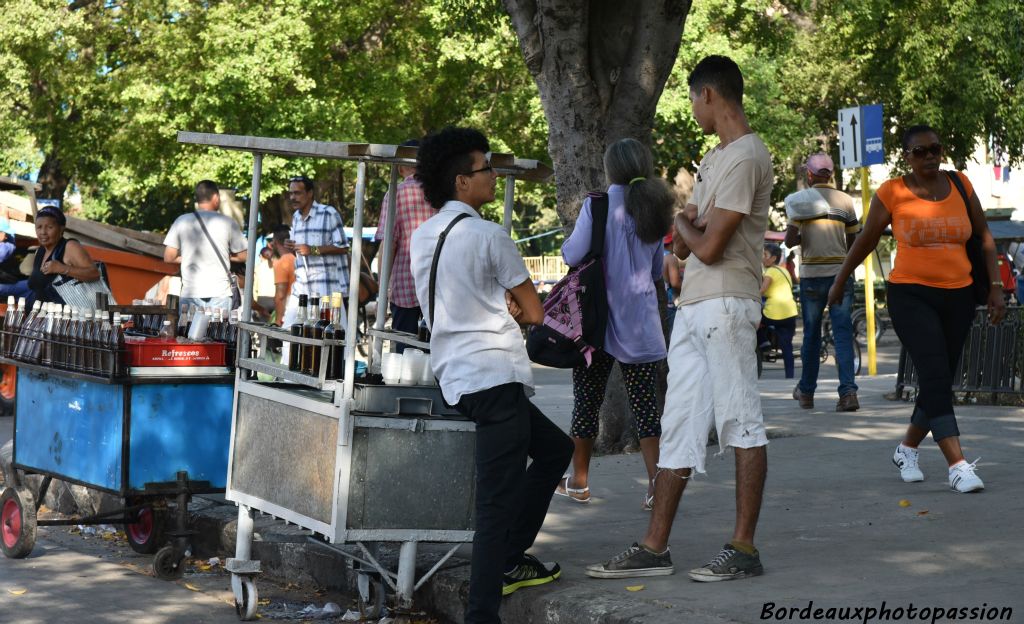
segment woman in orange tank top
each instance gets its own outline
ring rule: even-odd
[[[913,126],[903,136],[903,156],[912,171],[907,175],[886,181],[875,193],[862,234],[856,239],[830,291],[829,303],[841,300],[846,279],[876,246],[884,229],[890,224],[897,243],[897,257],[889,279],[887,301],[894,329],[917,369],[920,384],[914,409],[904,440],[898,445],[892,458],[905,483],[925,480],[918,464],[918,446],[930,432],[947,460],[950,489],[959,492],[976,492],[985,487],[975,472],[975,463],[966,463],[959,441],[959,433],[953,407],[953,377],[975,313],[970,262],[964,245],[974,232],[980,233],[989,276],[988,314],[990,322],[999,323],[1006,312],[996,265],[995,245],[978,198],[968,180],[962,173],[941,171],[942,147],[936,132],[928,126]],[[952,180],[957,176],[970,200],[966,202]]]

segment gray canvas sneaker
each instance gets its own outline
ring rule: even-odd
[[[759,558],[759,554],[756,550],[752,556],[737,550],[730,544],[726,544],[723,549],[713,560],[701,567],[690,571],[689,576],[692,580],[702,582],[710,582],[739,579],[763,574],[763,568]]]
[[[595,578],[621,578],[669,575],[675,573],[668,548],[662,553],[655,553],[638,543],[634,543],[622,553],[604,563],[588,565],[585,572],[588,576]]]

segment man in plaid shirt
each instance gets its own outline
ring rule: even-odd
[[[389,296],[393,330],[416,334],[422,314],[416,294],[410,266],[410,242],[413,233],[419,225],[438,213],[426,200],[420,182],[414,177],[415,166],[399,166],[399,173],[404,179],[396,188],[396,216],[392,236],[393,244],[389,291]],[[386,225],[388,197],[386,195],[382,205],[380,223],[375,236],[376,240],[383,240]],[[403,343],[392,343],[394,350],[400,354],[407,347]],[[410,140],[401,145],[418,147],[419,141]]]
[[[347,295],[349,282],[349,249],[340,214],[334,207],[313,201],[313,181],[304,176],[298,176],[290,179],[288,192],[289,204],[295,211],[292,218],[291,241],[286,244],[286,248],[296,254],[296,277],[291,296],[297,306],[297,296],[303,294],[309,295],[311,302],[313,296],[322,296],[337,292]]]

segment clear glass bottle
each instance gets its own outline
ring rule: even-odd
[[[164,320],[160,329],[157,336],[158,338],[166,340],[173,340],[175,337],[175,328],[172,327],[169,320]]]

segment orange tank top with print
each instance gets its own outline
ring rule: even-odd
[[[891,214],[893,235],[898,245],[894,266],[888,277],[891,283],[908,283],[946,289],[963,288],[972,283],[970,262],[964,245],[972,233],[972,227],[964,201],[954,185],[950,182],[950,192],[945,198],[935,201],[920,198],[909,189],[902,177],[886,181],[875,194]],[[957,173],[963,183],[969,198],[973,192],[973,187],[965,175]]]

